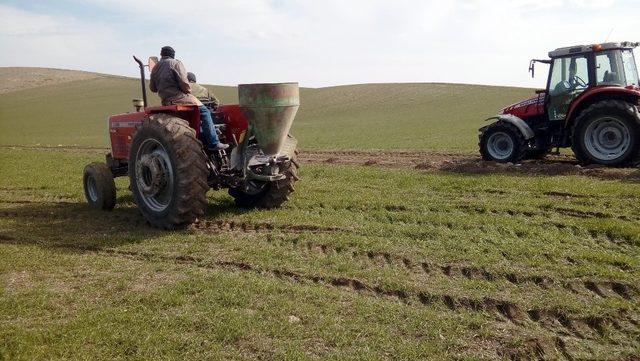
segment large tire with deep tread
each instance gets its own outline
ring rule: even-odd
[[[97,209],[110,211],[114,208],[116,201],[116,188],[112,172],[106,164],[98,162],[94,162],[86,166],[83,173],[83,183],[85,195],[88,203],[93,207]]]
[[[487,161],[493,161],[502,163],[506,163],[510,162],[515,163],[525,158],[526,152],[525,141],[524,137],[518,128],[512,124],[503,121],[499,121],[486,127],[480,136],[479,149],[482,158]],[[499,133],[503,134],[509,137],[513,145],[512,150],[506,157],[496,157],[489,148],[492,137]]]
[[[579,162],[584,165],[593,164],[600,164],[615,167],[621,167],[636,164],[640,159],[640,115],[637,107],[627,102],[619,100],[607,100],[594,103],[579,114],[574,123],[572,142],[572,149]],[[629,140],[628,145],[621,151],[620,155],[609,159],[603,159],[602,152],[600,158],[598,157],[594,146],[589,147],[585,137],[587,132],[590,132],[590,125],[604,119],[614,119],[627,128]]]
[[[294,184],[298,179],[298,164],[295,158],[285,164],[282,171],[285,176],[282,180],[266,184],[264,189],[260,192],[256,194],[248,194],[244,192],[239,188],[230,188],[229,193],[235,200],[235,204],[240,207],[249,208],[261,208],[270,209],[279,207],[289,199],[289,195],[295,191]]]
[[[198,217],[203,216],[207,205],[206,194],[209,188],[207,183],[208,171],[206,161],[206,156],[202,149],[202,143],[197,139],[195,131],[188,124],[185,120],[165,114],[156,114],[145,120],[134,136],[129,154],[129,174],[132,194],[141,212],[147,221],[154,227],[165,229],[175,229],[184,227],[196,221]],[[172,186],[167,188],[171,190],[166,207],[161,210],[155,210],[148,206],[136,180],[136,155],[142,144],[149,139],[160,144],[164,150],[172,169],[171,181]]]

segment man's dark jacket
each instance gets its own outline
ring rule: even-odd
[[[187,79],[187,72],[183,64],[178,60],[168,57],[162,57],[160,61],[154,66],[151,72],[150,89],[153,93],[157,92],[161,99],[163,105],[187,104],[196,105],[203,105],[196,97],[191,94],[191,87]]]

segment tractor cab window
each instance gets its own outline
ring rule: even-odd
[[[638,74],[632,50],[612,50],[596,54],[597,80],[597,85],[612,85],[623,86],[638,85]]]
[[[549,116],[551,120],[564,120],[566,116],[569,106],[575,98],[588,88],[590,80],[588,62],[586,55],[577,55],[572,57],[558,58],[553,61],[549,86],[549,94],[550,98],[549,109]]]
[[[623,85],[623,79],[621,82],[620,75],[622,75],[620,59],[617,51],[607,51],[596,55],[597,83],[599,85]]]
[[[621,53],[623,67],[624,69],[626,81],[626,86],[634,85],[639,86],[640,81],[635,60],[634,55],[632,50],[623,50]]]

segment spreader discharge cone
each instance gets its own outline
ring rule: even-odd
[[[238,86],[239,98],[239,104],[256,138],[258,145],[265,155],[274,156],[280,152],[287,137],[300,104],[298,83],[276,83],[274,84],[242,84]]]

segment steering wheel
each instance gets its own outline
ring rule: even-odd
[[[578,76],[576,75],[573,77],[577,85],[581,86],[582,87],[586,87],[588,86],[586,82],[581,78]]]

